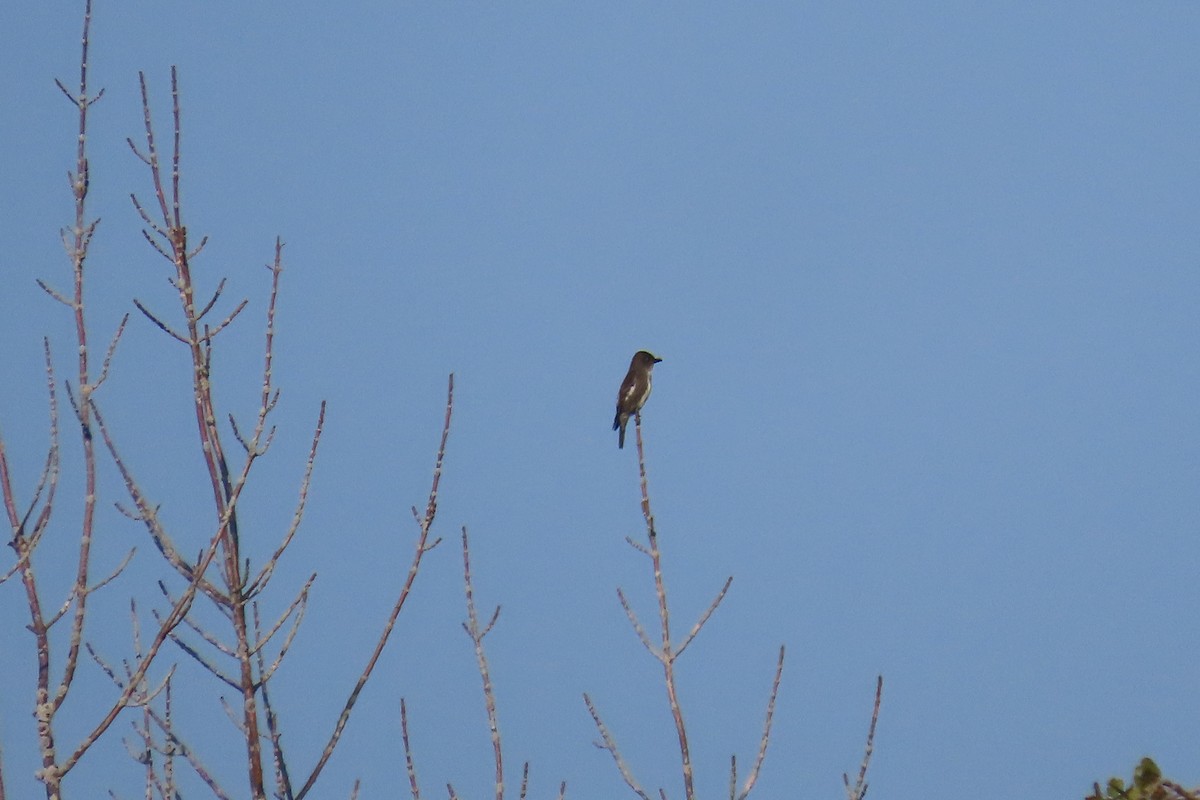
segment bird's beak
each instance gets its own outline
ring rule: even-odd
[[[663,361],[663,359],[658,357],[655,357],[654,359],[654,363],[658,363]]]

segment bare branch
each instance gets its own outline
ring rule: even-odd
[[[241,691],[241,683],[236,679],[226,675],[214,664],[209,661],[193,647],[176,634],[171,632],[170,637],[172,642],[220,681],[228,685],[233,689]],[[161,622],[155,614],[156,620]]]
[[[744,800],[753,788],[756,782],[763,763],[768,745],[776,700],[779,690],[784,662],[785,648],[781,646],[774,678],[766,712],[763,732],[756,758],[754,765],[737,799]]]
[[[170,720],[170,694],[168,688],[167,701],[167,714],[165,718],[159,714],[151,707],[148,712],[150,717],[169,742],[169,755],[182,755],[196,774],[218,800],[230,800],[232,796],[222,788],[212,773],[200,760],[194,749],[177,734]],[[176,794],[166,795],[173,798]]]
[[[269,682],[265,669],[263,651],[260,646],[255,654],[259,676],[263,676],[260,681],[261,690],[268,734],[272,747],[272,755],[278,798],[292,798],[292,785],[282,745],[282,733],[279,727],[277,714],[270,699]],[[262,642],[259,606],[256,601],[253,605],[253,615],[255,639]]]
[[[629,536],[625,536],[625,540],[631,547],[649,557],[650,553],[646,546],[636,541]]]
[[[404,698],[401,698],[400,712],[402,741],[405,754],[406,770],[413,800],[420,800],[420,791],[415,769],[414,761],[410,744],[406,706]]]
[[[206,341],[210,341],[234,320],[248,304],[248,300],[243,299],[239,305],[223,320],[214,328],[210,330],[206,327],[206,332],[203,338]]]
[[[871,721],[864,751],[864,755],[855,784],[852,788],[847,774],[842,774],[848,800],[863,800],[866,794],[868,786],[866,779],[869,764],[873,751],[873,745],[882,697],[883,679],[881,674],[877,679],[877,684]]]
[[[244,739],[249,736],[249,730],[245,725],[243,720],[239,719],[237,713],[233,707],[229,705],[228,701],[222,696],[220,700],[222,708],[231,724],[240,732]]]
[[[78,106],[79,101],[65,86],[59,79],[55,78],[54,81],[56,85],[62,92],[71,104]]]
[[[37,668],[34,712],[42,763],[36,777],[44,784],[48,796],[59,796],[62,776],[69,768],[59,763],[53,719],[70,691],[80,652],[88,589],[88,576],[96,486],[94,451],[86,412],[77,415],[81,426],[85,483],[76,575],[61,613],[46,623],[31,557],[49,521],[58,478],[58,428],[53,366],[48,340],[43,340],[50,394],[52,447],[32,504],[19,524],[16,520],[15,501],[4,458],[4,498],[13,532],[12,544],[17,555],[30,613],[30,629],[35,637]],[[73,243],[68,246],[68,255],[72,262],[74,297],[70,300],[41,281],[39,285],[52,297],[68,306],[73,311],[78,357],[79,386],[88,387],[88,346],[83,304],[84,266],[95,223],[87,224],[85,202],[88,185],[88,164],[86,156],[87,111],[91,104],[87,95],[88,51],[91,9],[89,0],[85,6],[80,63],[80,89],[77,96],[63,90],[79,111],[75,174],[71,178],[75,217],[72,229]],[[67,611],[73,600],[75,607],[62,674],[55,686],[51,689],[49,626],[55,624]],[[25,529],[44,488],[48,491],[32,533]]]
[[[586,705],[602,738],[602,742],[595,742],[595,746],[609,752],[627,786],[643,800],[651,800],[636,780],[621,754],[614,739],[601,719],[588,694],[584,692],[583,697]]]
[[[151,236],[149,231],[143,229],[142,234],[145,240],[166,260],[173,263],[173,257],[158,240]],[[155,227],[155,231],[161,236],[166,237],[166,233]],[[175,287],[174,279],[168,278],[168,283]]]
[[[434,470],[434,475],[424,517],[419,520],[419,535],[406,579],[374,650],[350,694],[336,723],[333,731],[319,759],[294,800],[303,800],[316,781],[336,747],[358,697],[374,668],[416,579],[422,557],[429,548],[427,544],[430,530],[436,513],[437,495],[453,409],[453,373],[448,380],[447,401],[442,435]]]
[[[622,590],[618,586],[617,594],[621,604],[630,622],[642,643],[647,649],[656,659],[660,661],[665,657],[661,650],[653,645],[644,629],[630,605]]]
[[[47,283],[40,279],[36,279],[37,285],[45,291],[50,297],[68,307],[73,309],[74,305],[72,301],[62,294],[48,285]]]
[[[679,702],[674,670],[677,654],[672,651],[669,609],[656,528],[651,508],[645,462],[640,411],[635,414],[635,424],[642,499],[642,507],[647,529],[649,555],[651,559],[656,596],[658,601],[661,632],[661,660],[668,700],[679,743],[685,800],[692,800],[695,796],[689,743],[681,706]]]
[[[641,416],[639,411],[635,416],[635,427],[641,495],[641,505],[646,527],[647,538],[645,544],[626,538],[630,545],[649,558],[659,614],[660,644],[655,646],[621,589],[616,590],[620,603],[643,646],[661,663],[669,707],[676,731],[680,751],[685,800],[692,800],[696,797],[689,742],[675,675],[675,664],[713,615],[730,589],[733,577],[728,577],[715,597],[677,648],[672,643],[668,597],[662,566],[662,555],[649,494]],[[729,800],[744,800],[755,784],[764,761],[783,667],[784,651],[782,646],[767,707],[764,729],[754,765],[739,796],[737,792],[737,756],[730,759]],[[636,782],[586,693],[585,700],[604,741],[596,745],[609,751],[628,786],[645,800],[650,800]],[[658,794],[665,800],[665,789],[660,788]]]
[[[116,330],[108,348],[104,359],[102,363],[101,371],[99,376],[92,385],[92,389],[94,390],[104,383],[107,378],[113,356],[121,336],[129,319],[129,315],[127,312],[123,317]]]
[[[479,632],[479,639],[482,640],[492,629],[498,619],[499,614],[502,608],[498,605],[495,609],[489,621],[482,631]]]
[[[136,308],[140,311],[153,323],[163,331],[178,341],[184,344],[189,344],[189,340],[184,336],[173,329],[150,311],[137,298],[133,298],[133,302]]]
[[[160,237],[169,242],[170,238],[167,231],[158,225],[149,215],[135,194],[131,194],[130,197],[135,209],[147,227]],[[143,230],[143,235],[159,253],[169,261],[173,262],[173,258],[154,238],[149,235],[149,231]],[[152,164],[148,157],[143,156],[130,141],[130,145],[136,155],[144,161],[152,170],[156,168],[156,162]]]
[[[695,638],[703,626],[715,611],[725,596],[732,583],[733,577],[730,575],[714,600],[694,626],[682,644],[675,652],[675,657],[678,658]]]
[[[85,648],[93,660],[118,688],[124,688],[124,681],[119,677],[114,669],[104,660],[90,643],[85,643]]]
[[[105,586],[121,574],[130,562],[136,550],[134,547],[126,555],[120,564],[105,578],[85,590],[84,594],[92,594]],[[46,623],[48,628],[54,626],[67,612],[78,595],[74,586],[57,613]]]
[[[158,521],[156,507],[151,505],[126,463],[117,451],[113,440],[102,416],[96,408],[95,412],[97,426],[104,442],[125,483],[126,489],[137,509],[136,518],[145,525],[155,545],[182,577],[190,582],[195,579],[197,570],[180,555],[165,530]],[[217,595],[217,590],[207,581],[201,580],[201,589],[209,596]]]
[[[161,624],[151,644],[132,672],[129,682],[121,694],[91,731],[80,743],[69,757],[58,765],[56,772],[60,777],[72,769],[82,756],[109,727],[123,709],[129,705],[138,684],[143,678],[164,642],[188,612],[205,573],[215,556],[221,542],[221,536],[219,532],[210,542],[193,573],[193,578],[183,594]],[[106,429],[93,402],[92,410],[102,431]],[[134,495],[140,497],[140,491],[134,487]]]
[[[305,510],[318,448],[324,424],[326,403],[322,401],[301,484],[297,505],[293,513],[292,521],[281,542],[255,578],[248,583],[245,592],[247,597],[254,597],[263,590],[270,579],[280,558],[293,539],[299,528]]]
[[[218,283],[218,285],[211,298],[206,304],[196,315],[197,320],[203,319],[212,309],[215,305],[223,291],[227,280],[223,277]]]
[[[182,624],[189,628],[207,642],[211,647],[230,658],[236,658],[235,650],[219,640],[216,635],[199,624],[190,614],[183,619]],[[176,599],[162,580],[156,582],[160,592],[170,605],[175,605]],[[228,618],[228,608],[218,604],[216,607]]]
[[[59,475],[59,460],[60,446],[56,384],[48,339],[43,339],[47,384],[50,440],[45,461],[32,497],[23,514],[19,514],[4,442],[0,435],[0,489],[12,533],[9,544],[17,552],[17,560],[11,569],[0,578],[1,585],[19,571],[23,574],[28,598],[36,597],[36,586],[29,559],[38,545],[51,517]],[[43,491],[47,495],[34,524],[30,529],[29,521],[42,499]]]
[[[462,532],[462,547],[465,591],[468,614],[468,622],[463,625],[473,642],[479,672],[482,680],[489,730],[493,748],[495,771],[495,784],[496,800],[503,800],[503,759],[494,692],[487,660],[483,645],[483,638],[495,623],[499,613],[499,606],[484,630],[480,628],[473,595],[467,529],[463,525]]]
[[[265,671],[261,669],[259,683],[265,685],[277,669],[288,652],[301,624],[305,613],[309,588],[316,576],[314,572],[302,591],[302,597],[298,599],[298,610],[280,649],[271,665]],[[262,651],[256,646],[256,650]]]
[[[299,619],[303,617],[304,610],[310,590],[316,578],[316,573],[312,573],[296,597],[284,611],[264,637],[260,637],[256,631],[256,640],[251,652],[258,654],[281,628],[296,609],[300,609],[297,621],[293,625],[292,630],[294,631]],[[292,633],[285,637],[290,640]]]
[[[144,158],[135,147],[134,152],[140,156],[151,169],[155,181],[156,197],[158,199],[162,218],[169,221],[173,219],[168,210],[161,183],[158,179],[159,169],[158,155],[154,135],[148,91],[144,73],[139,72],[139,81],[144,119],[144,124],[147,142],[147,151]],[[147,215],[143,214],[149,225],[154,226]],[[156,232],[166,236],[166,232],[155,228]]]

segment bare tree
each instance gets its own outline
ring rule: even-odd
[[[139,73],[144,141],[127,144],[148,170],[151,190],[148,202],[132,196],[147,242],[167,263],[179,306],[169,313],[134,298],[133,306],[185,356],[191,379],[191,412],[204,473],[199,492],[211,506],[200,536],[170,529],[153,498],[156,478],[138,477],[138,456],[122,453],[117,421],[109,421],[98,394],[112,367],[129,315],[120,317],[99,360],[94,351],[85,290],[89,249],[100,220],[89,219],[88,113],[104,92],[91,93],[88,74],[92,2],[85,0],[78,89],[57,84],[77,112],[78,134],[74,168],[68,174],[75,219],[61,234],[71,268],[71,290],[62,291],[39,279],[39,287],[71,313],[78,361],[73,379],[60,381],[49,339],[43,341],[49,437],[30,498],[18,498],[9,454],[0,436],[0,490],[16,560],[0,577],[21,584],[36,665],[32,707],[40,764],[35,774],[49,800],[64,797],[64,781],[121,716],[130,719],[134,736],[125,743],[141,774],[146,798],[175,799],[196,782],[215,798],[302,800],[313,792],[336,748],[415,585],[425,555],[441,542],[432,533],[454,404],[454,375],[450,375],[432,482],[423,509],[411,508],[416,528],[408,569],[372,648],[346,694],[321,751],[311,764],[293,764],[285,745],[286,726],[273,680],[297,638],[317,575],[313,572],[279,602],[267,592],[305,518],[327,407],[321,402],[299,476],[297,501],[271,544],[242,511],[260,459],[268,454],[277,432],[272,420],[281,398],[274,374],[277,312],[284,266],[282,240],[275,239],[262,326],[262,365],[250,420],[221,412],[214,393],[213,365],[218,343],[251,304],[244,298],[223,313],[225,281],[197,280],[196,265],[208,240],[189,236],[183,205],[182,115],[177,71],[170,73],[171,117],[169,144],[163,146],[156,132],[146,77]],[[166,577],[156,582],[149,625],[131,600],[130,656],[121,659],[108,654],[115,646],[86,641],[89,597],[121,574],[134,555],[132,551],[96,580],[95,539],[100,469],[115,469],[127,498],[113,505],[148,534]],[[685,798],[696,798],[689,733],[677,687],[676,663],[719,607],[733,583],[730,576],[682,640],[673,635],[658,529],[652,513],[639,411],[635,424],[646,541],[626,541],[649,561],[657,605],[657,631],[647,631],[621,588],[617,597],[638,638],[659,664],[676,734]],[[233,694],[225,709],[245,751],[245,763],[213,769],[176,708],[185,687],[164,653],[178,651]],[[57,598],[40,566],[39,547],[57,530],[63,433],[77,429],[82,450],[81,523],[69,535],[76,563],[64,596]],[[499,605],[483,624],[476,605],[466,527],[461,536],[467,620],[462,625],[472,643],[491,743],[495,800],[503,800],[507,784],[496,692],[483,642],[499,620]],[[77,714],[87,717],[82,734],[67,742],[59,717],[76,681],[81,652],[86,651],[115,688],[110,697]],[[739,780],[737,758],[730,759],[729,800],[745,800],[757,783],[768,748],[786,653],[781,645],[766,706],[763,728],[748,774]],[[609,753],[628,788],[643,800],[650,800],[589,695],[583,697],[600,736],[597,746]],[[855,783],[843,775],[848,800],[863,800],[882,694],[880,677],[863,759]],[[406,705],[401,699],[400,724],[409,787],[414,800],[421,800]],[[521,769],[518,798],[528,797],[529,761]],[[251,541],[270,552],[260,565],[253,563]],[[74,424],[64,427],[60,396],[65,395]],[[4,765],[0,751],[0,800],[6,797]]]
[[[134,306],[187,353],[192,377],[192,409],[212,507],[212,529],[201,546],[182,544],[161,519],[146,484],[135,475],[134,461],[120,452],[117,434],[101,409],[97,392],[108,376],[128,314],[117,325],[97,373],[93,369],[85,290],[88,254],[99,220],[88,220],[86,202],[90,186],[87,149],[89,109],[104,93],[89,94],[88,74],[92,5],[86,0],[78,92],[57,84],[78,112],[77,164],[69,176],[76,217],[62,237],[72,267],[73,289],[64,293],[39,280],[39,286],[73,313],[78,361],[77,381],[64,384],[83,446],[83,510],[75,577],[63,600],[49,601],[35,553],[51,529],[61,477],[59,386],[49,341],[44,344],[49,412],[49,446],[31,499],[18,499],[7,449],[0,437],[0,486],[16,559],[0,581],[16,578],[23,584],[37,664],[33,709],[42,765],[36,775],[51,800],[63,797],[63,780],[126,710],[140,710],[130,754],[144,767],[147,797],[175,798],[179,793],[178,764],[185,764],[216,797],[244,796],[245,790],[225,788],[179,728],[173,706],[176,690],[171,667],[152,685],[150,674],[169,640],[239,698],[232,719],[246,746],[245,781],[253,798],[266,798],[269,784],[275,797],[300,799],[312,790],[335,749],[362,690],[372,674],[414,584],[424,555],[438,543],[430,540],[453,406],[453,375],[449,380],[443,428],[431,488],[423,510],[412,509],[417,531],[412,560],[389,615],[315,762],[296,771],[285,756],[282,724],[270,690],[271,680],[292,645],[305,612],[315,572],[294,594],[275,621],[264,624],[259,603],[303,520],[326,412],[322,402],[301,479],[297,503],[270,556],[257,567],[246,554],[240,505],[256,462],[268,452],[277,430],[268,421],[280,398],[273,375],[276,312],[283,269],[283,244],[276,239],[264,326],[263,365],[256,412],[249,426],[219,412],[213,389],[212,367],[215,343],[249,305],[243,299],[221,318],[215,318],[226,285],[220,280],[202,303],[193,267],[207,240],[191,245],[182,204],[182,119],[177,73],[171,70],[172,124],[169,151],[164,155],[157,140],[145,75],[140,76],[145,144],[128,144],[149,170],[154,202],[132,201],[145,224],[144,239],[171,264],[171,282],[180,300],[175,322],[135,298]],[[99,582],[92,577],[93,537],[97,504],[98,439],[121,478],[129,499],[117,508],[144,527],[161,558],[182,583],[157,583],[166,606],[154,612],[154,624],[144,636],[135,604],[131,604],[133,658],[114,666],[98,647],[84,641],[89,596],[119,575],[132,553]],[[80,656],[85,647],[117,689],[113,698],[95,711],[80,741],[64,746],[58,733],[57,718],[73,687]],[[198,598],[214,609],[225,628],[214,627],[195,611]],[[64,655],[50,632],[63,622],[69,625]],[[0,763],[0,800],[5,796],[3,767]]]
[[[37,662],[34,713],[42,767],[36,774],[48,798],[60,798],[62,781],[124,709],[141,701],[135,694],[168,635],[186,614],[198,584],[217,550],[215,540],[204,550],[190,583],[167,612],[151,641],[130,671],[131,683],[106,707],[96,710],[89,732],[76,744],[64,747],[57,734],[57,718],[72,690],[79,661],[90,595],[113,580],[128,562],[128,556],[106,578],[92,583],[92,551],[97,493],[97,460],[93,428],[100,423],[95,394],[104,382],[128,315],[117,326],[103,358],[98,376],[92,374],[89,330],[86,319],[85,282],[88,253],[99,220],[88,220],[86,203],[90,185],[87,139],[89,109],[104,93],[89,94],[88,64],[91,4],[88,0],[85,10],[81,48],[79,89],[73,93],[59,80],[58,87],[77,110],[78,132],[75,169],[68,174],[75,210],[73,224],[61,234],[72,269],[72,290],[66,294],[39,280],[41,288],[72,312],[79,365],[75,385],[64,384],[82,443],[84,477],[82,522],[78,536],[76,575],[63,601],[47,608],[46,590],[36,567],[35,553],[51,526],[61,476],[59,410],[55,372],[49,341],[44,344],[50,415],[48,452],[31,500],[23,504],[17,497],[7,453],[0,439],[0,486],[17,561],[0,582],[18,575],[24,587]],[[66,618],[70,621],[66,648],[57,678],[53,675],[57,648],[50,631]],[[3,774],[0,770],[0,797],[3,793]]]
[[[256,570],[242,550],[238,505],[256,460],[268,451],[276,430],[266,424],[280,397],[272,379],[275,310],[282,267],[282,242],[276,241],[265,327],[262,382],[254,425],[247,436],[231,414],[228,429],[242,450],[236,470],[227,455],[212,390],[211,369],[214,340],[248,305],[244,300],[213,327],[203,321],[221,298],[222,281],[202,308],[196,306],[192,262],[204,247],[205,239],[191,249],[181,207],[181,117],[177,73],[172,69],[173,142],[168,183],[155,136],[145,77],[140,75],[146,139],[145,150],[129,145],[149,169],[158,213],[153,216],[135,196],[132,201],[146,225],[145,238],[172,265],[182,313],[182,326],[173,326],[135,299],[136,307],[167,335],[185,345],[191,360],[197,430],[212,492],[221,571],[219,582],[200,580],[201,593],[230,625],[224,636],[197,619],[184,620],[200,643],[172,632],[171,639],[215,678],[236,691],[242,703],[236,718],[246,746],[247,778],[252,798],[266,798],[268,773],[272,773],[276,796],[299,800],[310,793],[336,747],[357,700],[374,669],[413,586],[424,554],[438,543],[429,541],[453,408],[453,375],[449,380],[443,430],[424,514],[412,509],[418,532],[412,562],[374,649],[346,699],[326,745],[315,764],[300,773],[304,777],[296,790],[284,750],[279,715],[272,703],[268,684],[288,650],[306,608],[313,573],[273,625],[264,630],[260,621],[258,599],[270,583],[279,560],[293,540],[302,521],[326,410],[321,406],[294,513],[274,553]],[[114,448],[112,453],[143,523],[166,562],[185,580],[193,580],[195,566],[179,552]],[[264,653],[276,635],[286,628],[287,632],[268,664]],[[174,747],[181,741],[169,726],[157,725]],[[270,767],[262,749],[264,739],[270,743]]]

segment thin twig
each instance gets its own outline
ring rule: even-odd
[[[312,573],[296,597],[285,609],[265,635],[256,633],[256,640],[252,652],[259,653],[281,628],[299,607],[300,611],[299,616],[303,616],[303,611],[313,584],[316,578],[316,573]]]
[[[136,549],[132,548],[119,565],[106,577],[84,591],[87,594],[92,594],[105,586],[121,574],[131,561]],[[73,589],[64,601],[56,614],[52,616],[47,623],[47,627],[52,627],[68,612],[78,593]]]
[[[408,723],[405,699],[401,698],[400,712],[402,741],[405,754],[406,770],[413,800],[420,800],[420,791],[413,758],[408,729]]]
[[[104,383],[107,378],[108,374],[115,351],[129,318],[129,314],[125,313],[113,336],[107,349],[103,360],[100,374],[93,384],[93,390],[97,388]]]
[[[172,633],[170,638],[183,652],[190,656],[207,671],[219,680],[229,686],[236,691],[240,691],[241,685],[238,679],[226,674],[217,666],[208,660],[205,656],[176,634]]]
[[[189,614],[183,621],[183,625],[190,629],[203,639],[213,648],[231,659],[237,658],[234,649],[222,642],[217,635],[193,619]],[[175,599],[163,581],[158,581],[157,585],[160,591],[169,604],[174,605]],[[220,607],[223,613],[227,610]]]
[[[152,312],[135,297],[133,301],[136,308],[153,323],[164,332],[183,344],[189,344],[187,337],[171,328],[168,324]]]
[[[260,593],[269,581],[280,558],[293,539],[299,529],[307,503],[318,448],[324,425],[326,402],[322,401],[320,407],[318,418],[310,447],[300,488],[299,497],[289,526],[281,542],[260,571],[247,585],[246,596],[253,597]]]
[[[183,756],[196,774],[218,800],[230,800],[231,795],[222,788],[211,771],[202,763],[194,749],[177,734],[169,718],[165,718],[152,708],[149,709],[149,716],[167,739],[170,744],[172,753]],[[173,793],[170,797],[176,797]]]
[[[876,728],[882,699],[883,677],[878,675],[872,715],[863,757],[855,784],[852,788],[847,774],[842,774],[848,800],[864,800],[868,787],[866,780],[868,768],[873,751]]]
[[[223,277],[218,283],[217,287],[209,301],[197,314],[197,319],[202,319],[212,310],[223,291],[227,280]]]
[[[654,646],[629,603],[622,590],[618,587],[617,592],[619,600],[630,622],[639,638],[648,651],[658,660],[662,660],[665,656],[660,649]]]
[[[479,672],[482,680],[486,711],[495,764],[495,792],[496,800],[503,800],[504,787],[502,751],[494,692],[487,660],[483,645],[483,639],[495,623],[500,609],[496,608],[491,620],[484,630],[480,628],[474,599],[470,568],[470,560],[467,529],[463,525],[462,532],[462,547],[465,591],[468,616],[468,620],[463,626],[473,643]]]
[[[678,658],[695,638],[701,629],[717,608],[722,601],[731,585],[733,577],[729,576],[718,594],[710,605],[693,627],[684,641],[675,652],[675,657]]]
[[[583,696],[586,705],[596,725],[602,741],[594,743],[596,747],[608,751],[626,784],[634,792],[643,800],[650,800],[649,796],[641,787],[620,752],[615,740],[603,722],[589,695],[585,692]]]
[[[256,600],[253,604],[254,635],[259,645],[256,649],[255,656],[257,663],[258,672],[261,677],[260,684],[268,734],[272,747],[272,756],[278,797],[289,799],[292,795],[292,787],[286,759],[283,752],[282,733],[279,727],[277,714],[270,699],[269,684],[269,676],[265,668],[262,644],[266,642],[262,636],[259,606]]]
[[[785,648],[781,645],[774,678],[766,712],[763,731],[754,765],[739,795],[737,800],[745,800],[757,781],[766,753],[768,745],[776,700],[780,686],[784,662]]]
[[[30,559],[48,525],[52,513],[59,476],[60,442],[55,374],[48,339],[43,338],[43,345],[47,385],[50,441],[45,461],[32,497],[23,515],[18,513],[16,496],[2,436],[0,436],[0,487],[12,534],[9,544],[17,554],[17,560],[11,569],[0,578],[1,585],[19,571],[22,575],[28,598],[37,598],[36,578],[30,565]],[[29,519],[41,504],[37,519],[30,529]],[[36,630],[41,611],[31,619]],[[47,496],[42,504],[43,491]]]
[[[336,747],[359,695],[370,676],[389,638],[396,621],[413,587],[423,556],[433,546],[428,544],[428,537],[436,514],[438,490],[449,432],[453,406],[453,373],[449,378],[445,416],[441,440],[435,464],[432,486],[427,502],[425,515],[418,520],[419,533],[406,579],[372,653],[343,707],[328,741],[319,758],[294,800],[303,800],[315,783]]]
[[[302,597],[296,605],[292,606],[296,611],[288,630],[274,660],[265,670],[259,669],[259,682],[264,686],[279,667],[289,651],[305,615],[307,604],[308,592],[315,577],[315,573],[306,584],[302,591]],[[263,641],[256,644],[254,650],[260,654]],[[273,635],[273,631],[268,637]]]

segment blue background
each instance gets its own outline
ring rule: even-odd
[[[243,540],[259,564],[287,528],[320,400],[330,403],[308,514],[263,612],[273,619],[312,570],[319,573],[305,625],[275,689],[295,775],[316,757],[403,579],[432,470],[449,372],[456,373],[456,405],[436,532],[447,539],[428,555],[413,596],[318,793],[343,798],[361,776],[364,798],[406,795],[397,709],[406,696],[419,775],[429,797],[450,781],[464,798],[491,793],[491,753],[464,615],[457,530],[470,527],[478,602],[504,608],[488,644],[512,789],[522,760],[533,761],[532,796],[615,797],[626,793],[580,700],[590,692],[645,787],[680,797],[678,755],[658,669],[629,629],[614,592],[623,586],[648,624],[655,618],[648,564],[622,540],[642,534],[635,454],[609,430],[615,392],[635,349],[664,356],[644,418],[651,486],[678,632],[684,633],[731,574],[731,594],[678,666],[701,794],[724,793],[729,754],[751,763],[779,644],[789,647],[774,734],[756,797],[835,796],[860,761],[876,674],[886,676],[871,795],[1076,797],[1149,753],[1180,782],[1198,782],[1200,486],[1200,314],[1200,5],[1191,2],[823,3],[107,3],[94,10],[92,84],[107,91],[90,118],[91,213],[102,218],[89,262],[89,317],[97,353],[135,297],[177,320],[169,266],[142,241],[129,193],[150,200],[148,174],[123,142],[142,135],[137,70],[146,70],[162,140],[169,130],[169,65],[179,65],[184,109],[184,214],[193,238],[212,237],[194,269],[202,288],[229,277],[223,309],[248,296],[252,306],[217,346],[217,402],[248,420],[261,383],[261,323],[275,235],[286,241],[275,378],[283,393],[276,446],[257,468],[244,509]],[[47,440],[41,336],[50,336],[62,378],[73,373],[71,318],[33,283],[70,284],[57,230],[73,218],[64,172],[74,166],[75,115],[51,81],[78,84],[79,3],[19,3],[0,24],[0,423],[22,498],[30,496]],[[135,311],[99,400],[126,456],[178,540],[198,550],[213,528],[194,430],[187,354]],[[115,662],[129,655],[128,597],[161,607],[145,581],[164,575],[144,530],[110,509],[124,491],[104,460],[97,576],[137,545],[134,567],[95,601],[87,635]],[[0,739],[10,795],[33,795],[32,651],[19,583],[0,586]],[[183,732],[238,796],[240,747],[214,697],[219,688],[184,662],[176,699]],[[38,566],[69,569],[80,499],[78,439],[68,425],[56,526]],[[113,736],[67,786],[137,793],[138,770]],[[112,692],[89,663],[65,712],[64,742],[75,741]]]

